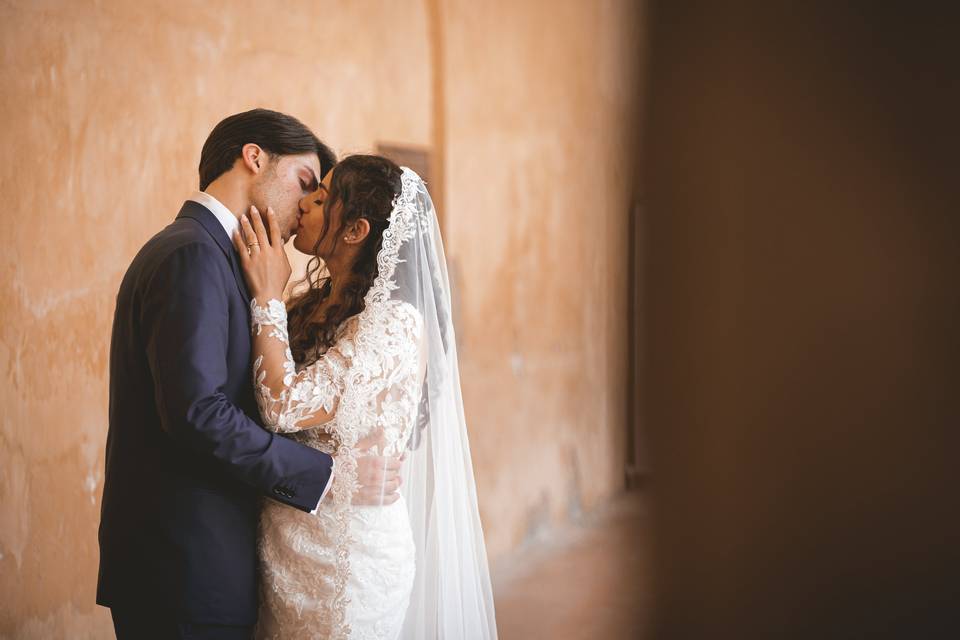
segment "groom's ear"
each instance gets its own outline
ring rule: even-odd
[[[266,166],[268,159],[268,153],[258,145],[253,143],[246,143],[241,150],[241,159],[245,167],[254,174],[259,174]]]

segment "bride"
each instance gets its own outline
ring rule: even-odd
[[[382,157],[358,155],[341,160],[324,178],[317,191],[301,201],[295,248],[313,256],[307,272],[307,287],[285,305],[280,301],[291,272],[273,211],[267,210],[266,227],[255,209],[241,219],[241,232],[235,240],[250,291],[256,396],[266,427],[335,456],[333,487],[314,515],[266,500],[260,528],[261,609],[257,635],[262,638],[341,638],[368,639],[496,638],[493,602],[463,413],[446,267],[434,206],[420,177]],[[403,459],[401,496],[395,500],[397,486],[383,485],[381,506],[363,506],[351,502],[358,484],[356,457],[365,453]]]

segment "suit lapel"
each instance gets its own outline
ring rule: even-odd
[[[224,228],[214,215],[201,204],[187,200],[176,218],[186,217],[196,220],[213,238],[224,253],[231,267],[240,292],[246,303],[250,303],[251,298],[246,285],[235,249],[230,238],[228,238]]]

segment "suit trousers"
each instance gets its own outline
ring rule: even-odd
[[[240,626],[201,624],[178,621],[167,617],[162,614],[151,614],[147,612],[122,609],[111,609],[112,616],[117,640],[251,640],[253,636],[253,626]]]

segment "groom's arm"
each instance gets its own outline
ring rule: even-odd
[[[218,249],[198,243],[180,247],[165,259],[145,289],[140,316],[161,424],[164,431],[184,446],[209,455],[224,465],[234,476],[277,500],[305,511],[315,511],[329,484],[333,460],[328,455],[285,438],[267,432],[229,401],[223,392],[228,380],[229,317],[226,284],[233,285],[231,272],[225,284],[224,258]]]

